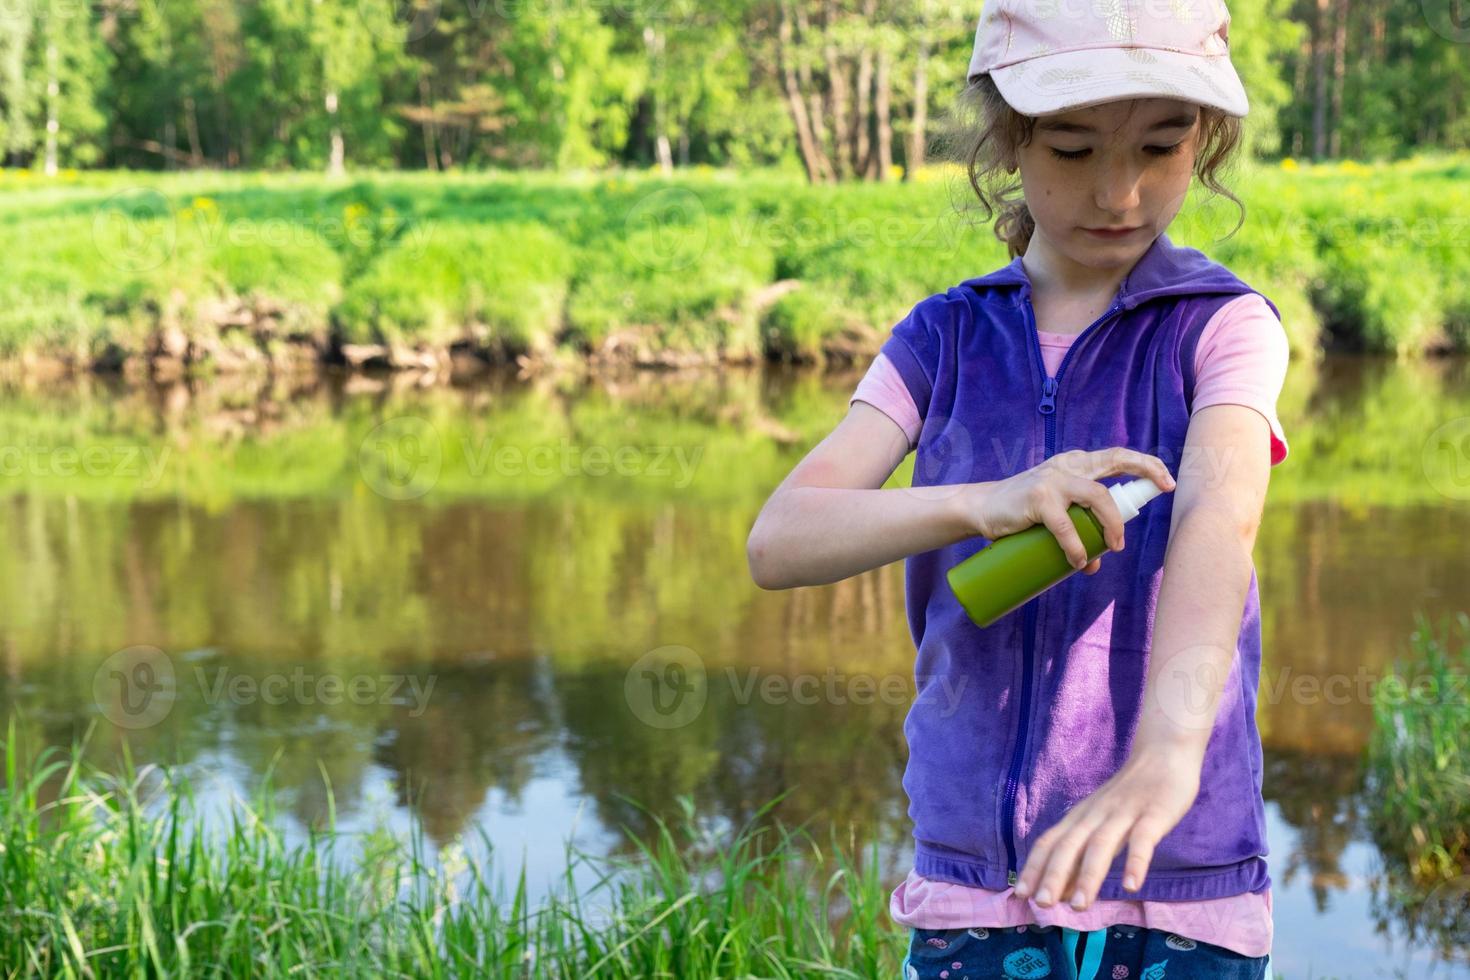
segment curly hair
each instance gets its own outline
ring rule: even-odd
[[[1016,150],[1030,143],[1037,117],[1020,114],[1007,103],[988,74],[976,78],[960,93],[944,118],[934,143],[938,158],[963,165],[982,214],[980,220],[987,224],[993,216],[995,237],[1007,244],[1010,259],[1025,253],[1036,224],[1024,200],[1018,168],[1014,163]],[[1230,199],[1240,211],[1240,219],[1225,237],[1232,236],[1244,221],[1244,205],[1219,180],[1228,163],[1233,160],[1241,141],[1241,119],[1201,104],[1201,138],[1193,172],[1212,193]],[[1130,113],[1140,100],[1130,100]]]

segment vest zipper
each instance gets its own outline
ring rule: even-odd
[[[1023,609],[1023,656],[1018,733],[1005,789],[1004,801],[1005,819],[1003,825],[1008,864],[1007,879],[1009,885],[1016,885],[1019,872],[1014,834],[1016,796],[1026,749],[1033,683],[1032,678],[1038,605],[1043,596],[1037,596],[1026,603]],[[1061,378],[1073,354],[1086,337],[1121,308],[1121,304],[1116,302],[1078,335],[1066,352],[1055,376],[1048,376],[1041,350],[1029,287],[1023,286],[1023,296],[1027,322],[1027,330],[1042,378],[1042,397],[1036,409],[1043,415],[1045,430],[1045,459],[1055,454],[1057,404],[1056,400]]]

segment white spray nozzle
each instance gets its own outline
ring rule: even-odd
[[[1151,478],[1141,477],[1128,482],[1112,485],[1108,489],[1118,507],[1125,522],[1137,516],[1144,504],[1164,492]]]

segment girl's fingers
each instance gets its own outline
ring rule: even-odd
[[[1016,895],[1023,898],[1033,893],[1049,856],[1052,844],[1064,827],[1060,823],[1050,831],[1041,835],[1033,844],[1025,865],[1021,870],[1014,891]]]
[[[1075,570],[1082,568],[1087,562],[1086,550],[1065,508],[1058,506],[1050,506],[1043,509],[1043,522],[1052,532],[1061,546],[1069,562]]]
[[[1064,892],[1068,883],[1085,838],[1081,838],[1075,833],[1070,833],[1056,844],[1052,850],[1045,869],[1036,890],[1035,901],[1043,907],[1047,907],[1064,898]]]
[[[1040,835],[1033,843],[1024,866],[1021,870],[1014,891],[1019,897],[1025,897],[1035,892],[1055,845],[1068,831],[1071,825],[1076,822],[1078,811],[1074,810],[1063,817],[1061,821]]]
[[[1132,821],[1131,814],[1119,813],[1113,815],[1093,833],[1084,853],[1075,886],[1071,888],[1068,900],[1074,909],[1083,910],[1091,903],[1108,871],[1122,844]]]
[[[1125,864],[1123,885],[1125,889],[1136,890],[1141,886],[1146,876],[1155,846],[1165,831],[1162,827],[1163,822],[1146,814],[1135,823],[1128,836],[1128,857]]]
[[[1042,906],[1048,906],[1055,902],[1066,900],[1068,894],[1067,889],[1073,877],[1079,856],[1103,818],[1083,814],[1051,849],[1044,872],[1037,887],[1035,900]]]
[[[1112,550],[1121,550],[1124,540],[1124,521],[1120,509],[1109,490],[1097,481],[1077,481],[1072,491],[1076,500],[1095,514],[1104,526],[1104,538],[1105,546]]]
[[[1167,492],[1174,489],[1176,481],[1162,460],[1157,457],[1119,446],[1094,451],[1093,465],[1096,477],[1129,473],[1150,478],[1163,490]]]

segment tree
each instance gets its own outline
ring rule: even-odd
[[[101,39],[95,12],[90,7],[58,0],[15,0],[0,18],[0,98],[4,105],[3,124],[5,153],[13,159],[32,162],[39,158],[46,173],[54,175],[62,164],[86,167],[104,156],[100,141],[107,121],[97,102],[109,70],[109,54]]]

